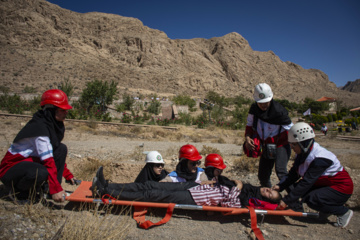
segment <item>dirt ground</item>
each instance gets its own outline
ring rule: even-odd
[[[48,204],[40,203],[30,206],[18,206],[7,198],[8,190],[0,184],[0,239],[51,239],[55,236],[61,236],[56,232],[62,232],[62,239],[158,239],[251,239],[250,218],[248,214],[230,216],[224,216],[220,213],[184,210],[175,210],[171,220],[166,224],[147,230],[140,229],[128,214],[113,211],[109,214],[102,214],[103,209],[95,211],[89,207],[84,207],[80,209],[73,209],[79,205],[68,202],[61,204],[53,204],[51,200],[46,200]],[[189,129],[167,130],[148,128],[133,128],[121,126],[98,125],[93,123],[86,125],[67,121],[66,126],[66,135],[63,142],[68,146],[68,157],[67,161],[69,169],[81,180],[91,180],[99,164],[104,166],[105,176],[115,182],[133,182],[145,162],[144,151],[157,150],[162,154],[166,162],[166,169],[170,171],[175,168],[177,151],[184,144],[189,143],[193,144],[201,151],[207,148],[218,149],[224,157],[227,167],[223,174],[231,178],[258,185],[257,175],[255,171],[247,171],[239,168],[238,161],[243,158],[241,147],[243,131],[229,131]],[[336,216],[331,216],[328,222],[321,222],[317,219],[276,216],[265,215],[264,219],[258,214],[259,227],[262,231],[265,239],[360,239],[359,187],[360,171],[360,142],[340,140],[336,138],[337,133],[331,133],[325,136],[319,133],[316,139],[320,144],[335,153],[352,176],[355,186],[355,192],[346,205],[354,211],[354,215],[347,229],[336,228],[331,225],[336,221]],[[0,145],[1,155],[5,153],[17,133],[29,119],[0,117]],[[93,234],[87,237],[79,233],[74,237],[65,237],[64,233],[75,232],[69,225],[76,226],[77,231],[85,226],[95,223],[98,219],[102,219],[102,224],[97,231],[100,235]],[[146,218],[155,222],[159,221],[165,214],[165,209],[150,209]],[[112,232],[121,229],[125,229],[123,235],[115,237]],[[69,191],[73,191],[76,187],[63,183],[63,187]],[[278,182],[273,172],[272,179],[273,184]],[[306,211],[314,211],[305,206]],[[359,134],[353,131],[352,135]]]

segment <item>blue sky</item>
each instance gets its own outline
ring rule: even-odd
[[[142,21],[145,26],[165,32],[169,38],[174,39],[210,38],[223,36],[231,32],[236,32],[242,35],[249,43],[253,50],[260,51],[267,51],[271,50],[283,61],[290,61],[300,65],[306,69],[313,68],[322,70],[329,76],[329,80],[333,82],[338,86],[343,86],[349,81],[360,79],[360,0],[354,0],[223,0],[219,1],[209,0],[184,0],[180,1],[166,0],[138,0],[134,1],[128,0],[104,0],[100,1],[90,0],[49,0],[63,8],[82,13],[89,12],[100,12],[117,14],[122,16],[133,17]]]

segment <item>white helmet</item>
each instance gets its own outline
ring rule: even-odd
[[[256,102],[261,103],[265,103],[271,101],[271,100],[273,97],[273,93],[270,86],[268,84],[264,83],[261,83],[255,86],[255,88],[254,95],[253,95]]]
[[[306,140],[315,138],[315,134],[312,128],[309,124],[302,122],[298,122],[292,126],[288,133],[288,141],[292,143],[297,142],[301,142]]]
[[[147,163],[165,163],[161,155],[158,151],[151,151],[147,153],[145,161]]]

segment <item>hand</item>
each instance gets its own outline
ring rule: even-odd
[[[245,139],[245,146],[248,150],[252,150],[251,151],[255,149],[255,147],[253,139],[248,136],[246,136]]]
[[[279,185],[275,185],[271,188],[274,190],[278,191],[279,193],[280,189]]]
[[[238,180],[233,180],[237,186],[236,186],[240,191],[243,187],[243,185],[242,181]]]
[[[65,201],[65,197],[66,195],[65,191],[61,191],[61,192],[56,193],[52,195],[52,199],[56,202],[63,202]]]
[[[72,179],[68,180],[66,180],[66,182],[72,185],[79,185],[81,181],[77,180],[74,176]]]
[[[281,200],[279,204],[276,209],[277,210],[284,210],[287,206],[287,204]]]

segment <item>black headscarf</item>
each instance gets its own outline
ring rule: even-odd
[[[177,164],[176,169],[177,176],[184,178],[188,182],[194,182],[196,180],[197,176],[198,168],[197,171],[194,173],[190,172],[188,168],[187,164],[189,160],[187,159],[183,159]]]
[[[45,136],[49,137],[52,146],[54,151],[59,145],[64,137],[65,127],[63,122],[55,120],[55,112],[57,108],[46,108],[48,109],[38,111],[34,114],[32,119],[23,127],[14,139],[14,143],[18,142],[23,139],[26,138],[41,136]]]
[[[239,196],[241,204],[241,206],[245,206],[243,207],[249,206],[249,201],[251,198],[255,198],[260,200],[272,203],[276,203],[274,201],[268,198],[261,195],[260,189],[261,187],[252,186],[251,184],[243,184],[243,187]]]
[[[155,164],[156,163],[146,163],[146,164],[140,172],[135,181],[137,183],[143,183],[147,181],[154,181],[158,182],[163,179],[168,175],[168,173],[167,171],[163,169],[160,174],[161,175],[157,175],[154,171],[153,168]]]
[[[266,111],[262,111],[258,106],[256,102],[252,104],[250,108],[249,113],[252,114],[260,119],[265,122],[276,125],[287,125],[291,123],[291,120],[288,115],[288,111],[279,103],[272,99],[270,102],[270,105]]]
[[[220,175],[217,179],[218,179],[218,183],[221,185],[224,185],[230,189],[235,186],[236,186],[235,182],[230,180],[230,179],[224,176]],[[214,178],[214,170],[217,168],[213,167],[207,167],[206,166],[205,171],[206,176],[207,174],[208,180],[213,180]]]

